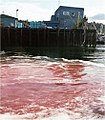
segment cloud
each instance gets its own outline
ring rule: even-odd
[[[3,2],[7,3],[5,2],[11,3],[15,1],[15,2],[22,3],[27,3],[38,2],[40,0],[3,0]]]
[[[43,9],[38,2],[36,2],[33,0],[30,1],[32,2],[23,2],[26,0],[18,0],[22,2],[18,2],[11,0],[12,1],[8,0],[9,1],[5,0],[6,2],[0,5],[0,8],[1,14],[4,10],[4,14],[10,15],[11,16],[16,17],[16,9],[19,9],[18,14],[18,18],[22,20],[26,20],[28,19],[30,21],[36,21],[49,20],[51,16],[52,12],[50,9]]]
[[[105,14],[101,13],[102,14],[100,14],[95,15],[89,18],[92,20],[105,20]]]

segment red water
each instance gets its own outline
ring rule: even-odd
[[[9,116],[18,115],[16,120],[20,120],[18,117],[22,116],[21,118],[23,120],[30,120],[46,118],[58,112],[65,112],[68,116],[72,116],[76,119],[77,118],[81,120],[85,120],[87,118],[101,119],[105,116],[105,100],[104,102],[105,94],[105,73],[105,66],[101,66],[87,62],[83,62],[78,60],[76,61],[56,61],[54,62],[45,60],[31,59],[6,59],[2,61],[1,60],[0,66],[1,65],[0,79],[1,85],[1,90],[0,94],[1,98],[0,110],[0,114],[5,116],[7,112],[11,115]],[[28,113],[32,114],[31,116],[27,116]],[[5,120],[5,117],[1,119]],[[21,115],[26,115],[26,116],[24,116]],[[10,120],[9,117],[8,120]]]

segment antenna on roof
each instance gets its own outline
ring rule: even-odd
[[[63,1],[64,0],[58,0],[58,6],[60,6]]]
[[[60,6],[60,0],[58,0],[58,6]]]

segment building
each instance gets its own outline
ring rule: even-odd
[[[55,11],[55,14],[51,16],[51,20],[50,21],[46,21],[45,23],[53,27],[58,27],[62,29],[67,28],[65,29],[70,29],[79,27],[80,26],[80,22],[81,24],[83,19],[84,13],[84,8],[71,7],[61,6]],[[55,23],[57,24],[54,24]]]
[[[42,21],[29,21],[31,22],[27,21],[19,20],[18,23],[18,28],[46,28],[46,24]]]
[[[31,21],[30,24],[30,28],[46,28],[46,24],[42,21]]]
[[[2,14],[0,16],[0,26],[7,27],[17,27],[18,22],[18,18],[13,17],[8,15]]]
[[[30,22],[27,20],[18,20],[18,28],[30,28]]]
[[[45,25],[46,23],[47,28],[59,28],[59,22],[57,21],[44,21]]]

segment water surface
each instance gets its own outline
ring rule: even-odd
[[[0,94],[1,98],[0,111],[0,120],[104,120],[105,118],[105,46],[104,45],[100,46],[97,46],[95,52],[86,54],[82,59],[74,59],[56,58],[52,58],[45,56],[39,56],[19,55],[15,55],[7,56],[4,54],[1,58],[0,66],[1,66],[0,78],[1,85]]]

